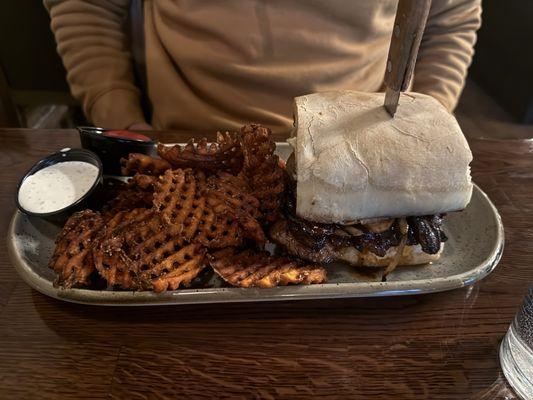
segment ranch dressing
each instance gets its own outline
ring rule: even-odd
[[[99,171],[97,167],[87,162],[75,161],[62,162],[46,167],[27,177],[23,182],[19,190],[18,199],[19,203],[25,210],[35,213],[47,213],[60,210],[74,203],[87,193],[98,177]]]

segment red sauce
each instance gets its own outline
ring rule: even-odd
[[[123,130],[110,130],[112,131],[108,131],[104,132],[104,136],[110,137],[114,137],[133,140],[144,141],[150,141],[151,139],[149,137],[139,133]]]

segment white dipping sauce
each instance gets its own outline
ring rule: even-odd
[[[35,213],[47,213],[56,211],[64,208],[74,203],[86,194],[92,186],[98,177],[99,171],[97,167],[87,162],[75,161],[65,161],[46,167],[27,177],[23,182],[20,188],[18,196],[18,200],[20,204],[25,210]]]

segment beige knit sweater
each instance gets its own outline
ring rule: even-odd
[[[351,89],[370,92],[382,90],[385,65],[398,0],[145,0],[144,7],[148,94],[153,106],[153,127],[161,129],[188,129],[201,130],[234,129],[248,122],[259,122],[280,131],[288,129],[292,123],[292,98],[313,92],[337,89]],[[129,6],[129,0],[43,0],[50,12],[58,49],[68,72],[68,79],[73,95],[82,102],[85,113],[94,124],[107,127],[122,128],[144,120],[139,103],[139,91],[133,80],[131,55],[126,40],[124,25]],[[420,50],[412,84],[413,90],[434,96],[451,110],[456,106],[471,59],[481,12],[480,0],[434,0]]]

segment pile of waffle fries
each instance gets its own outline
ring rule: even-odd
[[[281,254],[272,255],[264,250],[269,226],[278,219],[284,192],[283,168],[275,152],[275,145],[267,128],[254,124],[244,126],[239,133],[218,134],[217,141],[210,143],[205,139],[182,146],[158,145],[159,158],[138,154],[130,154],[128,158],[121,161],[123,175],[132,176],[126,184],[117,183],[109,190],[108,199],[100,210],[84,210],[71,215],[56,240],[56,247],[49,265],[57,274],[56,285],[66,288],[77,287],[95,287],[96,282],[103,282],[109,288],[120,290],[151,290],[159,292],[187,287],[202,273],[214,272],[230,285],[240,287],[271,287],[290,284],[309,284],[326,282],[326,273],[324,267]]]

